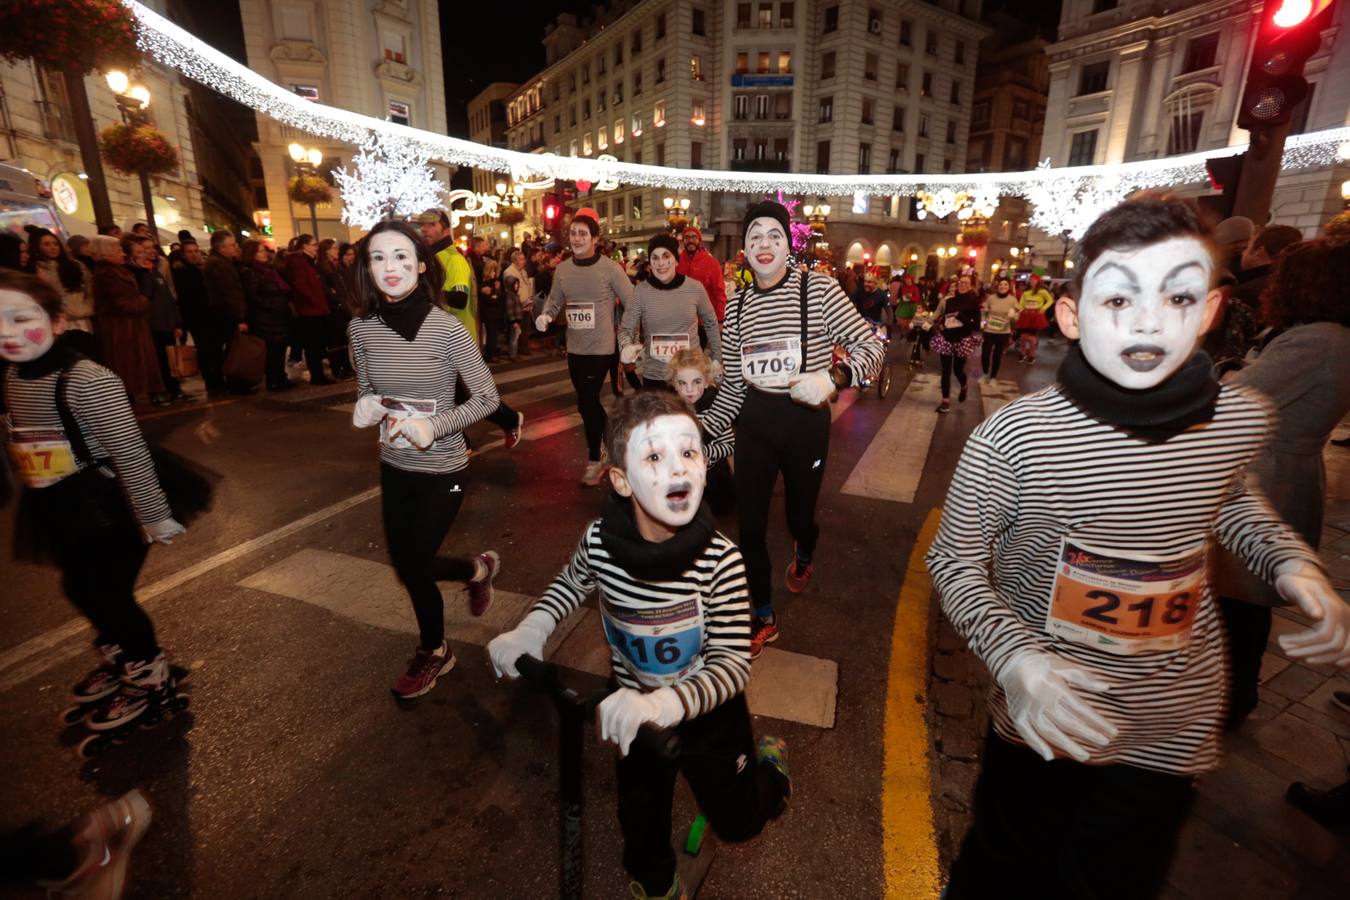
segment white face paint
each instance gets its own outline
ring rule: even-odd
[[[27,294],[13,290],[0,290],[0,359],[14,363],[20,363],[34,360],[44,355],[53,345],[56,334],[53,321],[44,309]]]
[[[1213,262],[1205,245],[1191,237],[1178,237],[1127,251],[1109,250],[1094,260],[1084,278],[1082,296],[1077,305],[1077,324],[1084,356],[1097,372],[1126,389],[1149,389],[1164,382],[1190,359],[1213,311],[1217,311],[1217,297],[1210,294]]]
[[[767,287],[777,282],[782,276],[786,268],[789,243],[780,221],[772,217],[761,217],[754,220],[746,232],[745,251],[748,264],[755,274],[761,286]]]
[[[652,254],[650,258],[650,268],[657,280],[664,284],[670,282],[675,276],[679,260],[667,249],[658,247]]]
[[[635,428],[628,437],[623,480],[631,490],[640,531],[650,539],[649,532],[682,527],[693,519],[701,502],[706,476],[706,465],[698,423],[688,415],[671,414],[660,416]]]
[[[700,369],[693,367],[687,367],[677,371],[674,376],[674,385],[679,396],[692,407],[696,405],[705,392],[707,386],[705,376]]]
[[[417,286],[419,274],[426,269],[424,264],[418,262],[417,249],[409,238],[397,231],[383,231],[373,236],[369,241],[368,252],[371,276],[378,288],[389,301],[397,302],[411,293]]]
[[[586,224],[574,221],[569,227],[568,235],[569,239],[569,245],[575,257],[582,259],[587,259],[594,255],[597,241],[597,237],[592,235],[590,229]]]

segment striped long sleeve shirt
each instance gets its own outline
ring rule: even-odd
[[[1263,580],[1272,581],[1278,566],[1290,560],[1318,561],[1298,536],[1278,518],[1263,497],[1247,490],[1241,474],[1267,438],[1270,414],[1258,395],[1233,385],[1222,386],[1213,420],[1153,445],[1085,414],[1056,385],[1013,402],[982,423],[968,439],[950,486],[941,525],[926,559],[944,612],[997,679],[1020,650],[1042,651],[1084,668],[1111,686],[1107,693],[1079,692],[1095,709],[1119,729],[1109,746],[1092,751],[1091,763],[1123,763],[1176,774],[1196,774],[1216,768],[1224,700],[1224,639],[1217,606],[1203,577],[1195,596],[1189,640],[1169,649],[1148,649],[1128,656],[1070,639],[1051,625],[1057,579],[1071,572],[1060,541],[1101,549],[1113,558],[1152,559],[1202,552],[1213,537],[1243,559]],[[997,682],[989,700],[994,726],[1002,738],[1021,743]],[[1096,620],[1135,623],[1160,610],[1127,600],[1109,612],[1090,610]]]
[[[113,372],[89,360],[80,360],[70,367],[66,382],[66,401],[94,463],[109,463],[126,493],[138,521],[145,526],[168,520],[173,513],[159,482],[152,458],[130,406],[124,384]],[[32,379],[20,378],[15,367],[11,366],[5,370],[4,398],[10,421],[14,427],[59,430],[63,427],[57,404],[57,389],[61,371],[57,370]]]
[[[627,305],[633,298],[633,287],[624,269],[613,260],[598,253],[579,263],[575,257],[563,261],[554,272],[551,289],[541,312],[553,319],[563,316],[567,326],[567,353],[579,355],[607,355],[616,352],[616,304]]]
[[[622,686],[642,691],[670,685],[680,697],[688,719],[713,709],[744,690],[750,674],[750,611],[744,563],[738,547],[718,531],[680,577],[666,581],[640,581],[621,568],[604,547],[600,534],[600,519],[590,523],[569,563],[534,606],[560,622],[578,608],[592,591],[598,590],[600,611],[611,649],[612,672]],[[644,636],[616,638],[613,622],[636,622]],[[643,674],[643,663],[660,662],[670,674],[664,678]]]
[[[699,326],[701,322],[708,338],[710,359],[719,360],[721,355],[719,327],[715,311],[702,284],[694,278],[676,274],[679,283],[660,288],[646,280],[636,285],[632,302],[625,306],[620,327],[620,344],[629,344],[641,341],[645,354],[642,366],[643,377],[650,380],[666,380],[668,375],[668,358],[676,349],[672,339],[682,339],[686,348],[699,348]],[[654,338],[660,339],[661,346],[654,349]]]
[[[380,445],[381,460],[404,471],[440,474],[462,470],[469,464],[462,431],[493,412],[500,402],[497,387],[475,341],[459,320],[436,306],[431,309],[413,341],[407,341],[374,315],[351,320],[347,329],[357,379],[358,396],[377,395],[389,400],[434,401],[435,409],[431,419],[436,437],[430,448],[400,447],[383,440]],[[456,385],[461,378],[471,394],[464,404],[455,403]]]
[[[749,385],[742,358],[753,347],[780,340],[801,338],[803,345],[803,374],[830,370],[835,345],[843,346],[849,357],[841,364],[849,370],[854,384],[878,372],[884,357],[884,347],[833,278],[811,272],[807,283],[805,325],[803,329],[799,280],[808,275],[791,268],[778,285],[764,290],[753,284],[729,299],[722,335],[724,373],[716,403],[701,419],[708,433],[715,436],[726,430],[738,415]],[[760,391],[787,394],[789,387],[755,387]]]

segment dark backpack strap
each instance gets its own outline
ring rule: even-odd
[[[69,375],[77,361],[62,369],[58,377],[56,389],[56,401],[57,411],[67,438],[77,461],[83,469],[95,463],[81,429],[69,406],[67,396]]]
[[[799,273],[800,328],[802,345],[801,352],[801,360],[799,372],[805,373],[808,357],[808,323],[807,294],[810,271]]]

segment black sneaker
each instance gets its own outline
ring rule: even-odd
[[[1350,713],[1350,691],[1340,690],[1333,692],[1331,698],[1333,703]]]
[[[1334,831],[1350,831],[1350,780],[1338,786],[1325,790],[1318,790],[1302,782],[1296,782],[1290,785],[1286,793],[1286,799],[1320,824]]]

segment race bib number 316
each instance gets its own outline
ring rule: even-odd
[[[1179,648],[1188,643],[1198,603],[1202,595],[1205,572],[1205,548],[1169,556],[1126,555],[1118,551],[1104,551],[1067,539],[1062,542],[1045,628],[1051,635],[1116,655],[1128,655]]]

